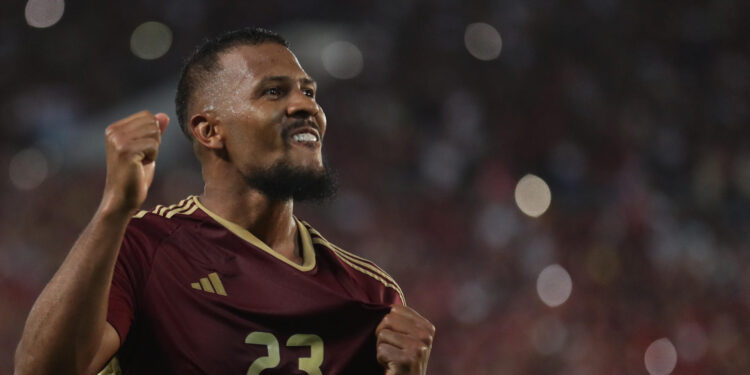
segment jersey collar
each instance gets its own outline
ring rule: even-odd
[[[295,217],[294,218],[300,238],[302,246],[302,252],[303,264],[299,265],[277,252],[249,231],[237,224],[223,218],[208,209],[204,206],[200,202],[197,196],[192,196],[195,205],[214,220],[231,232],[256,247],[264,251],[287,264],[301,271],[309,271],[315,267],[315,255],[311,238],[309,232],[304,224]]]

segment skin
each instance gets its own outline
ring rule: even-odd
[[[199,199],[207,207],[221,216],[247,229],[275,250],[292,261],[302,264],[303,260],[296,240],[298,235],[293,215],[293,201],[272,201],[248,184],[247,179],[253,172],[283,161],[295,167],[323,171],[321,148],[326,129],[325,114],[315,100],[316,86],[290,51],[281,45],[266,43],[233,48],[220,55],[221,69],[202,93],[192,98],[188,111],[195,152],[202,164],[205,189]],[[101,203],[96,213],[32,308],[16,353],[16,374],[95,374],[118,350],[120,343],[119,335],[106,320],[109,289],[120,244],[129,220],[145,200],[152,181],[161,137],[169,122],[168,116],[142,111],[112,124],[106,130],[107,178]],[[377,328],[377,359],[384,366],[386,375],[425,374],[435,330],[433,325],[411,308],[394,305]],[[304,129],[319,134],[319,142],[295,143],[284,133],[290,125],[304,121]]]

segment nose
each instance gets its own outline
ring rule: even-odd
[[[307,95],[300,90],[295,90],[293,94],[290,97],[287,108],[287,117],[307,118],[316,116],[320,110],[320,108],[314,98]]]

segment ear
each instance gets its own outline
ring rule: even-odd
[[[202,112],[194,115],[190,120],[190,126],[192,134],[195,140],[206,148],[213,149],[220,149],[224,148],[224,141],[221,123],[216,118],[214,114],[205,112]]]

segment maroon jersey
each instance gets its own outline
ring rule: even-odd
[[[384,370],[377,362],[374,330],[393,303],[404,304],[402,292],[391,277],[371,262],[344,251],[329,242],[306,223],[296,219],[303,263],[299,265],[278,254],[246,230],[212,213],[192,196],[175,205],[140,212],[129,224],[116,265],[109,300],[108,320],[120,335],[121,347],[116,356],[124,374],[328,374],[383,374]]]

